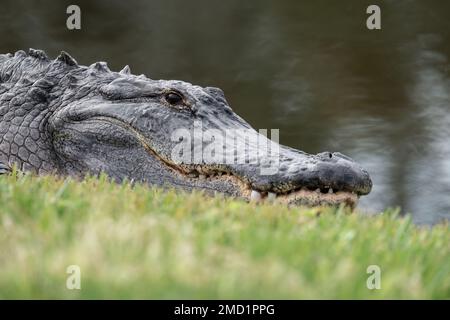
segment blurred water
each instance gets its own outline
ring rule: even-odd
[[[339,151],[352,157],[369,170],[374,182],[373,192],[361,200],[361,207],[372,213],[390,206],[401,206],[404,212],[412,213],[415,222],[431,224],[450,217],[450,62],[450,1],[421,1],[406,0],[376,1],[382,9],[382,31],[370,31],[365,28],[366,10],[371,1],[352,0],[340,1],[268,1],[209,0],[197,1],[75,1],[82,8],[82,31],[66,30],[66,8],[72,1],[34,1],[2,0],[0,15],[0,52],[4,53],[31,47],[45,50],[52,56],[65,49],[85,65],[97,60],[108,61],[111,68],[117,70],[128,63],[136,74],[144,73],[151,78],[180,79],[203,85],[214,85],[223,88],[232,107],[256,128],[280,128],[280,142],[310,152]]]

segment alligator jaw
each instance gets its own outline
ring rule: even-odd
[[[353,209],[357,206],[359,198],[358,194],[354,192],[344,191],[335,191],[331,188],[323,189],[310,190],[305,187],[301,187],[284,193],[268,192],[260,191],[253,189],[249,183],[244,181],[240,178],[228,172],[215,171],[211,170],[208,174],[199,174],[196,172],[187,174],[179,172],[185,179],[205,181],[226,181],[237,186],[240,191],[239,197],[251,203],[265,203],[278,204],[292,206],[338,206],[342,204]],[[202,171],[207,172],[206,166]]]
[[[355,208],[360,197],[355,193],[343,191],[323,193],[320,190],[312,191],[302,187],[301,189],[284,194],[268,193],[263,193],[253,190],[250,194],[250,201],[254,201],[257,202],[262,201],[286,204],[286,205],[305,206],[320,206],[324,205],[331,206],[336,206],[343,204],[352,208]]]

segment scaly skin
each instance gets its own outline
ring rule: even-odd
[[[211,87],[204,88],[181,81],[152,80],[145,77],[131,75],[128,66],[119,73],[110,71],[105,63],[99,62],[87,67],[78,65],[74,59],[64,52],[54,60],[50,60],[43,51],[30,49],[28,53],[19,50],[15,55],[0,55],[0,174],[8,172],[10,167],[15,164],[20,170],[44,174],[80,176],[104,172],[119,182],[126,179],[162,186],[176,187],[188,190],[199,189],[211,193],[219,192],[226,195],[248,199],[277,198],[284,203],[309,205],[347,203],[353,206],[359,196],[370,192],[372,185],[369,174],[351,159],[339,153],[323,153],[312,155],[287,147],[279,145],[279,161],[276,174],[261,174],[263,156],[259,145],[247,142],[250,158],[248,162],[231,163],[195,161],[199,151],[192,148],[193,162],[181,162],[173,157],[173,151],[180,142],[173,139],[173,133],[178,129],[183,129],[190,133],[194,132],[196,124],[201,123],[200,133],[213,128],[219,134],[231,129],[244,129],[260,137],[245,121],[233,112],[220,89]],[[245,137],[239,134],[235,141],[245,143]],[[202,151],[208,146],[208,142],[201,140]],[[231,156],[237,159],[241,150]],[[225,148],[232,146],[227,140]]]

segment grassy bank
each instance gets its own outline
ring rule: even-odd
[[[409,218],[399,218],[392,211],[373,217],[347,213],[343,210],[319,209],[289,209],[270,205],[256,206],[237,201],[206,198],[201,195],[162,191],[141,186],[117,185],[109,183],[106,178],[90,179],[80,182],[52,178],[20,177],[0,177],[0,298],[262,298],[450,298],[450,234],[448,225],[439,225],[431,229],[415,227]],[[81,269],[81,290],[67,290],[66,285],[66,267],[77,264]],[[369,265],[378,265],[381,269],[381,290],[368,290],[366,286],[367,275],[366,270]]]

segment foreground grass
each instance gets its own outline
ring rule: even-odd
[[[393,212],[373,217],[347,213],[341,209],[289,209],[272,205],[256,206],[237,201],[205,197],[200,194],[181,194],[174,191],[164,192],[142,186],[116,185],[108,182],[106,178],[85,180],[81,182],[44,177],[12,177],[0,177],[0,298],[220,298],[293,298],[450,298],[450,235],[448,225],[438,225],[431,229],[415,227],[409,218],[399,218]],[[67,290],[66,285],[66,267],[77,264],[81,269],[81,290]],[[380,290],[367,290],[366,283],[368,276],[366,270],[369,265],[379,265],[382,273]]]

